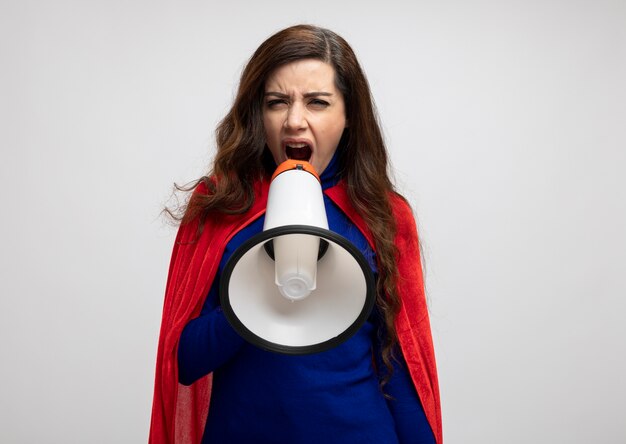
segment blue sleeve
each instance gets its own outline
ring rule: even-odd
[[[391,397],[386,399],[389,410],[394,420],[398,440],[400,444],[435,444],[434,435],[425,415],[423,408],[409,373],[407,365],[400,347],[396,346],[394,350],[394,358],[392,358],[393,370],[390,380],[383,388],[384,393]],[[381,378],[389,372],[382,361],[380,339],[377,334],[374,339],[374,350],[378,372]],[[372,313],[371,319],[378,331],[383,322],[381,314],[377,308]]]
[[[385,393],[393,397],[387,400],[388,407],[394,419],[399,442],[402,444],[435,444],[435,439],[412,381],[402,354],[398,347],[396,351],[397,360],[393,361],[394,370],[390,380],[384,388]],[[381,361],[381,363],[384,372],[384,366]]]
[[[190,321],[184,328],[179,341],[178,350],[179,383],[189,385],[204,376],[212,372],[230,359],[241,347],[245,342],[230,325],[219,305],[218,291],[220,278],[216,277],[203,306],[200,316]]]

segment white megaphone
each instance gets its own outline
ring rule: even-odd
[[[289,354],[306,354],[327,350],[345,341],[359,329],[368,317],[375,302],[374,276],[367,261],[360,251],[347,239],[329,230],[319,177],[310,163],[299,160],[287,160],[277,167],[270,185],[263,232],[249,239],[234,252],[225,267],[220,284],[220,298],[223,311],[233,327],[247,341],[266,350]]]

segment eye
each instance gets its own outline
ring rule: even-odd
[[[312,99],[308,104],[316,108],[326,108],[328,105],[329,107],[329,102],[326,101],[321,99]]]
[[[266,106],[271,109],[277,108],[283,105],[287,105],[287,100],[283,99],[271,99],[266,102]]]

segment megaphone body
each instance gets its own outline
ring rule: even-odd
[[[266,350],[289,354],[306,354],[327,350],[347,340],[363,325],[375,303],[374,276],[364,255],[347,239],[329,230],[321,185],[316,173],[308,162],[288,160],[277,168],[270,185],[263,231],[244,242],[233,254],[225,266],[220,286],[220,299],[225,316],[238,333],[249,342]]]

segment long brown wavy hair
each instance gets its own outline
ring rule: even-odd
[[[336,87],[342,92],[345,103],[348,125],[341,139],[338,161],[340,174],[346,184],[349,198],[370,229],[375,243],[379,275],[377,282],[377,305],[384,322],[379,335],[383,363],[387,370],[381,381],[384,387],[393,372],[392,360],[397,338],[395,319],[400,307],[400,301],[396,289],[397,275],[395,237],[396,229],[389,198],[395,191],[388,172],[388,156],[368,82],[352,49],[344,39],[330,30],[310,25],[297,25],[277,32],[262,43],[249,60],[242,73],[237,94],[231,109],[218,126],[216,132],[217,152],[211,172],[188,186],[178,190],[189,191],[203,181],[207,187],[209,194],[194,193],[179,219],[183,224],[200,217],[200,228],[213,211],[231,214],[243,213],[251,206],[254,198],[253,182],[272,174],[274,166],[265,143],[262,106],[266,79],[279,66],[302,59],[317,59],[334,67]],[[219,177],[218,182],[210,177]]]

